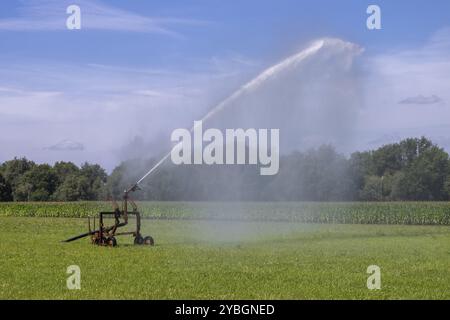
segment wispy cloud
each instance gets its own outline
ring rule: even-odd
[[[402,128],[421,127],[449,123],[450,111],[446,103],[450,98],[449,92],[450,66],[450,29],[442,29],[437,32],[425,43],[421,46],[393,50],[370,57],[367,62],[368,70],[368,77],[364,83],[367,94],[366,106],[362,112],[361,127],[365,130],[372,130],[388,132]],[[429,108],[414,108],[415,105],[428,106]],[[426,134],[418,131],[417,135]]]
[[[1,161],[20,155],[24,155],[42,161],[51,162],[56,160],[87,161],[100,163],[109,169],[113,168],[121,158],[114,152],[129,142],[131,137],[142,136],[156,147],[151,150],[140,150],[140,152],[155,152],[159,143],[159,149],[166,146],[162,143],[171,136],[165,134],[175,128],[190,126],[193,120],[203,115],[208,108],[227,92],[223,90],[224,83],[240,83],[239,76],[224,68],[219,72],[209,60],[192,62],[188,71],[177,67],[165,68],[158,66],[135,67],[127,64],[120,65],[88,64],[83,65],[50,61],[21,61],[21,63],[0,63],[0,127]],[[232,62],[228,63],[224,59],[224,65],[228,65],[235,71],[236,67]],[[239,65],[239,70],[244,73],[246,69],[245,65]],[[82,150],[77,143],[84,145]]]
[[[399,100],[399,104],[411,104],[426,105],[439,103],[443,101],[441,98],[435,95],[428,96],[418,95],[419,96],[409,97],[404,99],[400,101]]]
[[[149,33],[153,33],[179,37],[183,37],[178,33],[174,29],[176,25],[204,25],[209,22],[193,19],[185,19],[173,17],[149,17],[115,7],[96,1],[77,0],[76,3],[81,9],[81,25],[82,29],[92,30],[119,31]],[[68,16],[65,11],[69,5],[73,4],[73,1],[64,0],[60,1],[52,0],[32,0],[24,2],[18,11],[20,13],[15,17],[0,20],[0,30],[15,31],[57,31],[66,29],[66,20]]]
[[[437,143],[440,136],[448,135],[450,124],[450,109],[448,103],[450,99],[450,29],[445,28],[436,32],[425,42],[421,45],[391,49],[380,54],[366,56],[365,66],[366,76],[363,82],[363,89],[365,93],[364,108],[360,108],[359,127],[359,144],[356,149],[366,149],[396,141],[402,138],[417,136],[427,136]],[[450,148],[450,144],[442,144],[445,146]]]
[[[0,85],[0,97],[3,96],[18,96],[23,97],[25,96],[38,98],[41,97],[45,98],[46,97],[50,97],[57,96],[62,94],[62,92],[56,91],[36,91],[24,90],[12,87],[1,87]]]
[[[59,151],[82,151],[84,150],[84,146],[82,143],[74,141],[67,139],[65,139],[49,147],[43,149],[46,149],[44,150]]]

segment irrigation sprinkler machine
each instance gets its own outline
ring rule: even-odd
[[[115,200],[112,201],[114,211],[108,212],[100,212],[97,217],[93,217],[93,225],[91,225],[91,218],[88,216],[88,225],[89,231],[83,234],[68,239],[63,242],[70,242],[90,236],[92,244],[100,246],[108,246],[115,247],[117,244],[116,236],[130,235],[134,237],[134,245],[154,245],[154,239],[150,236],[144,236],[140,233],[141,221],[141,217],[136,204],[130,197],[130,193],[134,192],[140,188],[137,182],[134,186],[124,192],[121,209]],[[118,232],[118,229],[127,226],[129,221],[129,216],[134,216],[136,223],[134,231]],[[110,218],[114,219],[114,224],[105,227],[105,219]],[[133,211],[128,211],[130,203]],[[98,229],[96,229],[96,220],[98,220]]]
[[[129,194],[139,189],[140,183],[160,167],[171,155],[171,150],[157,163],[138,181],[129,189],[125,190],[122,203],[122,209],[113,201],[114,212],[100,212],[98,218],[99,229],[95,229],[95,217],[94,220],[94,230],[91,229],[91,224],[89,218],[89,232],[80,235],[64,241],[69,242],[85,237],[90,236],[93,244],[104,246],[117,246],[116,236],[123,235],[132,235],[134,238],[134,243],[138,245],[146,244],[147,245],[154,245],[154,240],[151,236],[143,237],[140,233],[140,226],[141,218],[136,205],[129,197]],[[200,128],[202,123],[212,117],[241,96],[245,95],[247,91],[259,86],[270,78],[276,77],[279,72],[281,72],[291,65],[296,64],[304,60],[309,56],[314,54],[324,47],[330,45],[336,45],[335,40],[321,40],[314,43],[311,47],[300,52],[265,70],[255,78],[248,82],[228,97],[223,100],[214,107],[199,121],[194,121],[194,125],[189,132],[191,133]],[[134,215],[136,219],[136,227],[135,231],[127,232],[117,232],[118,229],[127,225],[129,215]],[[105,227],[103,218],[106,218],[114,218],[115,223],[111,226]],[[128,213],[128,202],[132,205],[133,211]]]

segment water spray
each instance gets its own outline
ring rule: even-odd
[[[256,89],[262,84],[284,70],[294,65],[296,65],[317,52],[328,42],[333,41],[338,41],[340,40],[327,39],[323,39],[314,42],[311,46],[304,50],[265,70],[253,79],[245,84],[232,94],[211,109],[200,121],[202,123],[206,121],[224,109],[225,107],[245,94]],[[169,157],[175,146],[170,149],[170,151],[159,161],[140,179],[134,184],[130,191],[134,188],[138,188],[142,181],[144,180],[159,168]],[[195,125],[190,130],[191,133],[195,130]]]
[[[130,194],[140,189],[139,184],[158,169],[167,159],[171,154],[176,145],[171,148],[169,152],[164,156],[144,175],[137,182],[124,192],[121,209],[113,199],[113,204],[114,210],[111,212],[100,212],[98,216],[99,224],[99,228],[95,230],[95,218],[94,221],[94,230],[91,229],[91,224],[89,219],[89,232],[71,238],[65,241],[68,242],[73,241],[90,235],[93,244],[115,246],[116,242],[115,237],[119,235],[133,235],[135,244],[144,244],[153,245],[154,241],[152,237],[148,236],[144,238],[140,232],[140,225],[141,217],[136,205],[130,197]],[[244,95],[258,88],[267,81],[275,77],[280,73],[303,62],[304,60],[320,51],[325,46],[335,46],[340,50],[349,49],[360,52],[362,50],[353,44],[336,39],[323,39],[314,42],[311,46],[300,52],[265,70],[256,77],[244,85],[213,108],[199,121],[194,123],[201,124],[220,112],[230,104]],[[136,227],[135,231],[127,232],[117,232],[117,229],[128,224],[128,216],[133,214],[136,218]],[[103,219],[105,217],[114,218],[115,223],[111,226],[104,226]],[[128,204],[132,205],[132,211],[128,211]],[[196,127],[196,124],[190,130],[191,134]]]

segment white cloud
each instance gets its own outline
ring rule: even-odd
[[[137,90],[132,93],[134,93],[138,95],[140,95],[152,97],[160,97],[164,95],[163,93],[158,91],[152,90]]]
[[[182,36],[172,29],[177,25],[204,25],[208,22],[194,19],[183,19],[171,17],[149,17],[121,9],[96,1],[77,0],[76,3],[81,9],[81,29],[94,30],[123,31],[132,32],[155,33],[178,37]],[[0,20],[0,30],[15,31],[51,31],[66,30],[66,20],[68,16],[65,9],[74,2],[67,0],[58,1],[54,0],[31,0],[24,2],[20,8],[18,17],[4,19]]]
[[[74,141],[68,139],[64,139],[53,145],[49,147],[43,148],[45,149],[53,151],[82,151],[84,150],[84,146],[82,143]]]
[[[36,91],[24,90],[16,88],[10,87],[0,87],[0,97],[2,96],[6,97],[7,96],[18,97],[16,96],[22,97],[43,98],[57,96],[62,94],[62,92],[56,91]]]
[[[367,73],[364,81],[365,99],[364,107],[360,110],[359,133],[361,144],[357,148],[361,149],[368,147],[367,141],[378,141],[381,137],[393,135],[403,137],[420,136],[424,135],[437,140],[442,133],[442,127],[448,128],[450,124],[450,107],[447,103],[450,99],[450,29],[442,29],[431,36],[429,40],[421,46],[413,48],[392,50],[385,53],[369,57],[365,60]]]
[[[240,82],[227,74],[231,73],[224,69],[222,75],[212,68],[206,70],[205,63],[198,62],[201,67],[198,72],[181,71],[177,69],[145,68],[138,68],[92,64],[81,66],[51,62],[23,62],[20,64],[10,64],[4,67],[0,65],[0,117],[2,124],[0,128],[0,143],[2,147],[0,162],[18,156],[26,156],[39,161],[51,162],[59,160],[86,161],[101,163],[108,169],[112,169],[124,155],[117,152],[135,136],[143,136],[153,144],[163,149],[171,137],[165,134],[178,127],[192,126],[192,121],[203,115],[206,109],[216,102],[225,82]],[[85,147],[83,152],[74,152],[60,148],[55,142],[68,140],[78,142]],[[48,152],[55,149],[48,146],[55,146],[60,152]],[[154,150],[148,150],[149,155],[153,154]]]
[[[443,101],[439,96],[433,95],[429,96],[417,95],[418,96],[408,97],[400,101],[399,100],[399,104],[411,104],[426,105],[439,103]]]

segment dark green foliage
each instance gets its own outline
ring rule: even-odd
[[[107,175],[104,169],[97,165],[92,165],[87,163],[83,164],[81,168],[70,162],[58,162],[52,167],[46,164],[38,165],[33,162],[23,158],[5,162],[0,167],[0,201],[48,201],[52,200],[63,201],[94,200],[102,199],[104,196],[104,185],[107,179]]]
[[[13,160],[7,161],[1,165],[0,170],[6,182],[12,189],[12,193],[13,197],[14,197],[15,191],[19,188],[25,189],[28,186],[19,186],[19,181],[24,174],[28,171],[35,166],[35,163],[24,158],[19,159],[15,158]],[[19,199],[13,199],[17,201]]]
[[[450,177],[449,154],[424,137],[416,139],[408,139],[371,151],[354,153],[348,158],[338,153],[330,146],[324,146],[303,152],[296,152],[281,156],[279,174],[272,176],[261,176],[258,165],[223,165],[219,166],[197,165],[175,166],[168,160],[141,184],[142,190],[132,195],[139,200],[218,201],[370,201],[409,200],[439,201],[450,200]],[[99,165],[86,163],[79,167],[70,162],[58,162],[52,167],[45,165],[38,165],[26,159],[16,159],[6,162],[0,166],[0,201],[54,201],[104,200],[111,198],[121,199],[123,191],[131,186],[151,168],[159,159],[155,158],[147,160],[129,160],[122,163],[109,175]]]
[[[407,139],[395,144],[387,145],[369,153],[364,154],[358,153],[353,154],[350,161],[355,164],[354,179],[361,189],[360,196],[361,200],[448,200],[450,195],[447,182],[450,176],[449,165],[449,156],[444,150],[423,137],[419,139]],[[360,184],[363,178],[364,183]]]
[[[58,184],[62,184],[66,179],[67,177],[72,176],[72,177],[78,174],[80,170],[76,165],[71,162],[66,162],[60,161],[62,162],[56,162],[53,168],[53,169],[55,173],[58,178]]]
[[[12,201],[12,190],[10,185],[6,180],[0,172],[0,201]]]
[[[13,192],[14,200],[19,201],[47,201],[51,199],[51,196],[56,189],[58,178],[49,165],[44,164],[42,165],[36,165],[22,175],[20,177],[17,181],[16,186]]]
[[[447,153],[425,138],[404,140],[399,143],[384,146],[374,151],[353,153],[349,159],[338,153],[330,146],[324,146],[304,152],[297,152],[280,157],[280,172],[274,176],[260,176],[258,166],[209,166],[205,165],[187,166],[173,166],[169,162],[159,168],[150,179],[146,179],[141,186],[145,189],[136,195],[141,200],[199,200],[220,201],[233,200],[256,201],[352,201],[356,200],[369,201],[404,200],[449,200],[450,180],[449,157]],[[133,184],[155,163],[154,159],[150,161],[126,161],[113,172],[108,183],[108,190],[117,198],[125,188]]]

